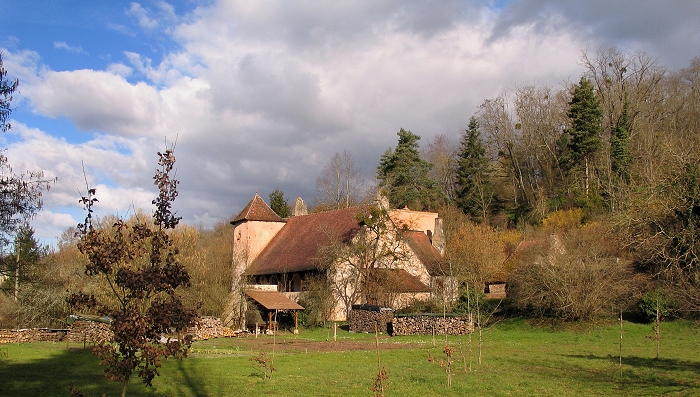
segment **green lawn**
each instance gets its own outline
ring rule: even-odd
[[[460,349],[467,355],[468,337],[449,337],[448,342],[457,349],[454,355],[452,388],[448,390],[446,371],[436,362],[446,358],[442,350],[444,337],[416,337],[381,337],[380,344],[394,349],[381,350],[381,360],[388,374],[387,396],[432,396],[455,395],[500,396],[576,396],[580,395],[607,396],[700,396],[700,329],[688,322],[663,323],[660,358],[655,360],[655,343],[645,336],[652,334],[651,325],[624,323],[622,376],[619,367],[619,326],[614,324],[573,331],[532,327],[523,320],[509,320],[485,331],[482,364],[477,363],[477,335],[473,335],[472,372],[465,373]],[[373,335],[355,334],[338,330],[338,342],[332,342],[332,330],[302,330],[300,335],[285,334],[276,338],[274,360],[276,371],[271,380],[263,380],[261,371],[248,359],[263,349],[271,354],[273,338],[268,336],[257,338],[229,338],[195,342],[190,358],[166,362],[152,388],[147,388],[134,379],[130,385],[128,396],[254,396],[265,395],[290,396],[369,396],[376,371],[376,355]],[[73,384],[89,396],[118,396],[120,388],[105,379],[95,357],[80,345],[68,346],[64,343],[33,343],[17,345],[0,345],[0,396],[67,396],[69,385]],[[435,359],[431,364],[428,359],[428,350]]]

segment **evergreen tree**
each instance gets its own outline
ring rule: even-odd
[[[569,160],[569,167],[582,167],[584,172],[584,183],[586,196],[589,192],[590,163],[594,154],[599,150],[601,143],[601,128],[602,112],[600,102],[594,92],[593,86],[586,78],[582,77],[578,85],[574,86],[569,106],[568,116],[572,125],[563,132],[566,136],[568,156],[563,157]]]
[[[456,202],[459,208],[466,214],[471,216],[476,221],[482,220],[487,216],[493,201],[494,192],[490,180],[490,169],[489,162],[485,155],[485,150],[482,144],[478,127],[478,123],[475,118],[471,116],[468,129],[464,131],[461,139],[457,170],[457,194]]]
[[[418,146],[419,136],[403,129],[398,132],[399,140],[395,150],[388,149],[382,156],[377,171],[377,177],[379,181],[379,186],[387,196],[392,207],[399,208],[406,206],[414,210],[431,210],[437,208],[442,198],[436,182],[429,177],[428,172],[433,165],[422,159],[419,153]]]
[[[0,275],[5,280],[0,284],[0,288],[5,294],[12,295],[16,301],[20,286],[26,283],[31,282],[34,275],[34,271],[39,261],[46,253],[46,247],[44,247],[35,239],[33,228],[27,224],[23,224],[19,229],[15,237],[14,248],[14,252],[12,252],[2,258],[2,267],[0,270]]]
[[[33,216],[41,209],[41,197],[43,189],[48,189],[50,181],[44,180],[42,172],[26,172],[17,174],[13,171],[3,150],[0,150],[0,251],[10,245],[14,236],[25,221]],[[2,53],[0,51],[0,132],[6,132],[12,127],[7,121],[13,109],[11,105],[13,95],[19,84],[18,80],[7,80],[7,72],[3,67]]]
[[[611,156],[611,166],[613,171],[621,178],[625,181],[629,181],[629,168],[632,162],[631,156],[629,152],[629,144],[630,140],[629,131],[629,114],[628,116],[629,101],[625,99],[621,116],[616,126],[612,131],[610,144]]]
[[[278,215],[283,218],[288,218],[291,214],[291,210],[287,200],[284,196],[284,192],[277,188],[269,194],[270,208]]]

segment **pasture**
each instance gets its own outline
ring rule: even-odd
[[[661,396],[700,396],[700,328],[695,324],[681,321],[662,324],[659,358],[656,358],[656,348],[651,325],[624,322],[622,337],[622,368],[619,364],[620,338],[619,325],[614,323],[571,329],[532,326],[521,318],[501,322],[483,332],[482,364],[478,364],[478,333],[471,336],[471,355],[469,336],[449,337],[446,342],[455,349],[452,358],[452,386],[448,389],[443,349],[445,336],[379,336],[380,358],[388,376],[385,395],[390,396],[436,396],[455,395],[500,396],[520,395],[539,396]],[[182,361],[172,360],[165,362],[151,388],[144,387],[138,379],[132,379],[127,396],[256,396],[265,395],[288,396],[370,396],[377,371],[377,355],[374,334],[357,334],[338,329],[337,341],[333,341],[333,330],[321,329],[302,330],[299,335],[284,333],[274,338],[270,336],[214,339],[195,342],[188,358]],[[105,379],[95,357],[80,344],[42,342],[0,345],[0,396],[69,396],[68,388],[73,385],[89,396],[119,396],[120,386]],[[262,369],[251,360],[262,351],[272,358],[275,369],[271,379],[264,379]]]

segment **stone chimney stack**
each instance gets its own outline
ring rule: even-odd
[[[308,210],[306,205],[304,201],[301,197],[297,197],[292,205],[291,216],[297,216],[308,215]]]
[[[445,240],[443,228],[443,220],[439,217],[435,219],[435,227],[434,232],[432,238],[432,244],[436,250],[441,254],[439,255],[445,255]]]

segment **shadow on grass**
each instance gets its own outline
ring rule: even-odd
[[[634,356],[622,356],[623,365],[637,367],[663,370],[666,371],[689,371],[700,372],[700,362],[663,358],[646,358]],[[563,355],[566,357],[577,358],[581,358],[593,360],[614,361],[618,363],[619,357],[615,356],[577,355]]]
[[[665,358],[649,358],[634,356],[623,356],[622,379],[623,383],[635,385],[639,388],[648,387],[656,387],[680,389],[700,389],[700,384],[694,376],[687,375],[700,373],[700,362]],[[611,377],[619,380],[619,356],[573,355],[562,355],[570,358],[610,362],[609,373]]]
[[[28,360],[21,358],[33,346],[23,346],[19,348],[11,348],[7,350],[7,355],[0,358],[0,396],[6,397],[23,396],[55,396],[68,397],[71,385],[88,396],[118,396],[121,392],[121,384],[110,381],[104,376],[104,369],[99,364],[99,360],[92,353],[91,349],[47,349],[49,353],[43,358]],[[207,396],[202,384],[203,376],[189,366],[185,368],[180,360],[169,360],[163,363],[169,368],[161,368],[160,372],[167,374],[167,378],[160,376],[155,379],[153,388],[146,387],[134,373],[126,393],[130,396],[173,396],[177,397],[198,396]],[[166,391],[160,391],[159,382],[169,383]],[[41,345],[36,349],[42,349]]]

